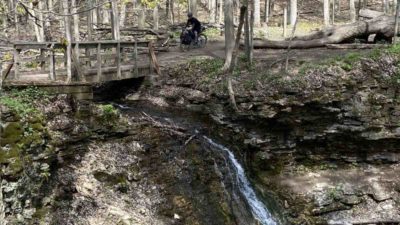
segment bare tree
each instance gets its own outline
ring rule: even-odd
[[[232,62],[232,55],[234,48],[235,43],[234,36],[234,26],[233,1],[231,0],[225,0],[224,9],[224,14],[225,20],[224,18],[225,30],[225,63],[223,69],[223,70],[227,70],[230,66]]]
[[[210,13],[209,22],[211,23],[215,23],[216,21],[216,4],[217,6],[216,0],[210,0]]]
[[[265,11],[264,16],[265,16],[264,21],[266,24],[269,20],[270,12],[270,0],[265,0],[265,5],[264,9],[265,7],[264,13]]]
[[[395,43],[396,44],[398,40],[399,19],[400,11],[400,0],[397,0],[397,4],[395,18],[395,23],[394,34],[393,43]]]
[[[260,7],[261,9],[260,4],[260,0],[252,0],[254,7],[253,5],[254,21],[254,26],[258,27],[261,26],[261,18]]]
[[[79,14],[77,12],[77,6],[78,8],[77,0],[71,0],[71,12],[73,15],[73,21],[74,41],[78,42],[80,40],[79,27]]]
[[[66,50],[66,60],[67,74],[67,78],[66,82],[69,83],[70,83],[72,79],[71,62],[71,50],[72,43],[71,45],[72,40],[71,33],[70,27],[71,28],[70,16],[64,16],[65,35],[66,43],[67,43]],[[63,0],[65,1],[62,1],[63,11],[65,15],[69,15],[70,14],[69,9],[69,5],[67,0]]]
[[[28,10],[30,9],[26,8],[25,9],[27,12],[32,18],[29,20],[31,24],[34,29],[37,42],[43,42],[44,36],[43,38],[44,33],[43,29],[43,25],[42,21],[39,20],[36,12],[37,10],[33,8],[35,7],[34,6],[32,2],[29,3],[29,8],[33,9],[34,10]]]
[[[140,28],[144,28],[145,26],[146,14],[145,10],[145,6],[144,6],[141,4],[139,4],[138,7],[139,7],[139,11],[138,26]]]
[[[219,17],[219,23],[221,24],[223,20],[223,0],[218,0],[219,2],[219,14],[218,19]]]
[[[290,0],[290,23],[293,27],[296,22],[297,18],[297,0]]]
[[[189,0],[189,11],[194,15],[192,16],[197,17],[197,0]]]
[[[246,6],[242,6],[240,9],[240,13],[239,24],[237,31],[235,44],[234,49],[232,53],[232,59],[231,63],[226,71],[225,70],[226,75],[228,91],[229,94],[232,107],[237,111],[238,111],[237,105],[236,104],[235,95],[232,84],[232,77],[234,70],[235,67],[237,63],[237,58],[239,49],[241,34],[244,22],[244,18],[247,10]]]
[[[124,27],[125,26],[126,12],[126,5],[125,1],[121,1],[120,14],[120,19],[119,24],[120,22],[120,27]]]
[[[323,9],[324,15],[324,22],[325,26],[329,26],[330,22],[330,17],[329,19],[330,15],[329,13],[330,9],[329,11],[330,1],[328,0],[324,0],[323,3],[323,7],[324,11]]]
[[[355,0],[350,0],[350,18],[351,22],[355,22],[356,20],[356,13],[355,4]]]
[[[120,40],[120,31],[119,22],[120,22],[119,18],[119,14],[118,9],[117,0],[112,0],[111,3],[111,9],[112,9],[111,14],[112,24],[111,22],[112,29],[112,33],[114,41],[115,40]]]
[[[158,30],[159,28],[159,18],[158,5],[156,5],[153,10],[153,28],[154,30]]]

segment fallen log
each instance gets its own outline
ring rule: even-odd
[[[367,9],[361,9],[359,12],[359,17],[365,18],[367,19],[371,19],[381,16],[385,15],[385,13],[383,12]]]
[[[394,28],[395,20],[394,16],[389,16],[383,15],[370,20],[362,21],[358,21],[354,23],[331,27],[310,34],[305,36],[295,37],[291,42],[291,48],[303,49],[308,48],[324,47],[328,44],[352,43],[356,39],[362,39],[367,40],[369,35],[376,34],[376,39],[391,41],[391,39],[394,35]],[[254,40],[254,48],[288,48],[290,41],[286,40],[282,41],[261,40]]]

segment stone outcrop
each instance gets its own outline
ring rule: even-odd
[[[279,196],[282,208],[287,208],[286,215],[291,223],[301,223],[307,221],[312,224],[320,222],[341,224],[389,219],[400,220],[398,208],[399,196],[396,185],[400,180],[394,171],[398,171],[400,160],[400,90],[399,55],[387,53],[378,57],[362,58],[345,66],[339,63],[314,68],[292,77],[284,77],[268,83],[257,77],[254,81],[253,89],[246,88],[246,83],[254,74],[247,76],[243,74],[233,80],[239,112],[235,113],[230,110],[227,93],[223,91],[223,79],[218,75],[201,74],[201,69],[188,67],[180,68],[181,74],[176,74],[178,70],[173,70],[164,81],[165,85],[161,91],[154,90],[152,94],[169,100],[171,105],[182,106],[211,115],[215,122],[230,129],[233,134],[229,136],[233,142],[245,145],[248,167],[253,173],[258,187],[264,192],[272,191]],[[186,92],[202,92],[206,101],[200,102],[172,91],[182,89]],[[212,80],[204,84],[206,78]]]

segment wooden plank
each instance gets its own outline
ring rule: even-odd
[[[17,41],[13,43],[15,49],[21,50],[34,49],[46,49],[53,45],[55,49],[60,48],[64,48],[65,44],[64,43],[56,42],[25,42]],[[104,48],[106,48],[115,47],[118,43],[118,41],[112,40],[104,40],[100,41],[87,41],[71,42],[72,47],[73,46],[78,43],[79,44],[81,48],[97,48],[97,44],[101,43]],[[135,43],[134,41],[120,41],[121,47],[133,47]],[[141,47],[147,47],[149,42],[150,41],[137,41],[137,45]]]
[[[117,54],[116,58],[117,72],[117,78],[120,79],[121,79],[121,47],[119,42],[116,49],[116,56]]]
[[[19,67],[20,61],[19,63],[20,54],[20,50],[16,49],[14,49],[14,77],[17,81],[19,78]]]
[[[98,83],[101,79],[102,70],[102,62],[101,49],[101,45],[103,44],[99,43],[98,42],[97,53],[97,79]]]

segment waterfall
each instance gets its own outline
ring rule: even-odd
[[[277,222],[272,218],[271,214],[261,201],[257,197],[255,192],[246,176],[243,168],[237,160],[232,152],[226,147],[216,143],[208,137],[203,136],[206,141],[212,146],[226,153],[231,164],[235,170],[237,179],[237,184],[240,191],[243,196],[250,207],[253,215],[262,225],[277,225]]]

